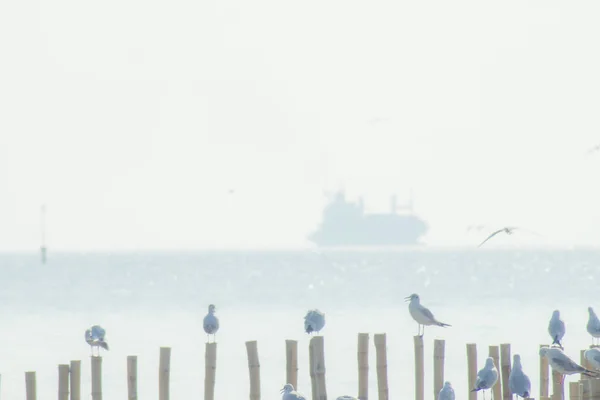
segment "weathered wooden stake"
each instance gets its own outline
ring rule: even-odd
[[[498,370],[500,367],[500,351],[499,346],[489,346],[489,356],[494,360],[494,364]],[[500,400],[502,397],[502,383],[500,379],[492,389],[493,397],[494,400],[496,399]]]
[[[161,347],[160,350],[159,373],[159,400],[169,400],[170,394],[170,367],[171,347]]]
[[[35,400],[37,399],[36,388],[36,373],[35,371],[25,372],[26,390],[26,399],[29,400]]]
[[[549,397],[549,363],[547,358],[543,356],[540,356],[540,385],[539,394],[540,398],[545,397]],[[543,347],[549,347],[546,345],[540,345],[540,349]]]
[[[470,390],[474,388],[477,376],[477,351],[476,344],[472,343],[467,343],[466,348],[467,346],[468,370],[469,400],[477,400],[477,392],[471,392]]]
[[[313,400],[327,400],[325,369],[324,346],[324,340],[323,336],[315,336],[310,340],[309,349],[309,354],[311,373],[311,377],[313,393]]]
[[[293,385],[295,389],[298,389],[298,345],[297,347],[298,342],[295,340],[286,340],[286,383],[289,383]]]
[[[388,378],[387,367],[387,358],[386,333],[380,334],[374,334],[374,342],[376,349],[376,364],[378,388],[378,400],[388,400],[389,398]]]
[[[81,360],[72,360],[70,363],[70,375],[69,379],[70,383],[70,400],[81,400]]]
[[[368,361],[369,333],[358,333],[358,349],[357,353],[358,367],[358,400],[368,400],[368,374],[369,368]]]
[[[137,392],[137,356],[127,356],[127,378],[128,396],[128,400],[137,400],[138,397]]]
[[[91,359],[92,386],[92,400],[102,400],[102,357],[98,356],[92,356]]]
[[[559,373],[555,371],[552,371],[552,394],[551,398],[554,400],[563,400],[564,398],[564,382],[561,382],[562,374]]]
[[[415,364],[415,400],[424,400],[424,349],[423,340],[422,336],[416,335],[418,336],[414,336],[414,342]]]
[[[246,344],[248,363],[250,379],[250,400],[260,400],[261,396],[260,385],[260,366],[257,348],[257,341],[247,341]]]
[[[213,342],[214,343],[206,343],[205,354],[205,379],[204,386],[205,390],[204,395],[204,400],[214,400],[214,393],[216,377],[216,370],[217,348],[217,344]]]
[[[569,399],[572,400],[582,400],[582,394],[580,391],[580,383],[578,382],[570,382],[569,385]]]
[[[58,384],[58,400],[69,400],[69,364],[62,364],[58,366],[58,375],[59,379]]]
[[[511,396],[509,384],[509,379],[511,368],[511,348],[510,344],[501,344],[500,346],[501,358],[500,356],[501,370],[502,394],[503,400],[511,400]]]
[[[443,386],[444,382],[444,371],[445,349],[445,340],[435,339],[434,342],[434,399],[437,399],[439,393]]]

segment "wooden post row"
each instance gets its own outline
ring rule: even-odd
[[[261,396],[260,387],[260,367],[257,348],[257,341],[247,341],[246,344],[248,363],[250,379],[250,400],[260,400]]]
[[[368,372],[369,368],[368,361],[369,333],[358,333],[358,348],[357,352],[358,370],[358,400],[368,400]]]
[[[29,400],[35,400],[37,399],[36,388],[36,375],[35,371],[25,372],[26,390],[26,399]]]
[[[389,398],[388,378],[387,369],[387,362],[386,333],[380,334],[374,334],[374,342],[376,349],[376,367],[377,371],[378,393],[378,400],[388,400]]]
[[[92,388],[92,400],[102,400],[102,358],[98,356],[92,356],[91,359]]]
[[[324,336],[315,336],[310,341],[309,348],[310,372],[312,388],[313,400],[327,400],[326,381],[326,374],[324,352]]]
[[[295,340],[286,340],[286,383],[292,384],[295,389],[298,389],[298,342]]]
[[[128,396],[128,400],[137,400],[138,397],[137,392],[137,356],[127,356],[127,378]]]
[[[434,384],[433,388],[434,392],[434,399],[437,399],[440,392],[443,386],[444,382],[444,371],[445,349],[445,340],[435,339],[434,342]]]
[[[216,376],[216,368],[217,348],[217,344],[213,342],[214,343],[206,343],[205,350],[205,380],[204,385],[205,389],[204,396],[204,400],[214,400],[214,395]]]
[[[423,337],[418,335],[414,337],[415,366],[415,400],[424,400],[424,352]]]
[[[70,363],[70,372],[69,376],[70,390],[70,400],[81,400],[81,360],[72,360]]]
[[[69,400],[69,374],[70,364],[62,364],[58,366],[58,400]]]
[[[494,364],[499,371],[500,369],[500,350],[499,346],[489,346],[489,356],[494,360]],[[502,384],[501,379],[499,379],[492,389],[493,399],[502,399],[502,389],[503,385]]]

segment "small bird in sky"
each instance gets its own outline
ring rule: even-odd
[[[525,230],[526,229],[515,227],[505,227],[503,228],[498,230],[490,234],[484,241],[480,243],[478,247],[480,247],[486,242],[498,234],[503,232],[507,234],[507,235],[511,235],[516,229],[529,232],[539,236],[542,236],[534,232]]]

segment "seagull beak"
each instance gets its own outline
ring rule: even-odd
[[[410,301],[411,300],[411,296],[407,296],[409,297],[405,297],[405,301]]]

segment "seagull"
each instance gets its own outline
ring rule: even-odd
[[[584,357],[595,370],[600,370],[600,350],[597,348],[593,348],[586,350],[584,353]]]
[[[529,377],[523,372],[521,362],[521,358],[519,354],[515,354],[513,357],[513,363],[511,371],[509,377],[509,385],[511,394],[514,394],[523,398],[529,398],[531,389],[531,382]]]
[[[489,235],[484,241],[480,243],[478,247],[481,247],[483,244],[496,235],[502,232],[504,232],[509,235],[511,235],[515,229],[518,229],[515,227],[505,227],[503,228],[498,230]]]
[[[594,345],[594,339],[600,338],[600,321],[597,316],[592,307],[588,307],[589,318],[588,321],[586,328],[588,333],[592,336],[592,345]]]
[[[560,318],[560,314],[559,310],[554,310],[548,326],[548,331],[553,341],[552,344],[557,344],[561,349],[562,347],[561,341],[564,336],[566,331],[565,328],[565,323]]]
[[[482,390],[491,389],[496,383],[498,379],[498,372],[493,359],[494,358],[488,357],[485,365],[482,369],[478,371],[475,386],[470,392],[476,392]],[[483,392],[484,400],[485,398],[485,392]]]
[[[561,384],[564,382],[564,375],[581,374],[592,377],[596,377],[593,371],[591,371],[579,365],[565,354],[560,348],[554,347],[542,347],[539,351],[539,355],[547,358],[552,369],[562,375],[560,380]]]
[[[418,324],[418,335],[423,338],[425,326],[429,326],[434,325],[444,327],[451,325],[437,321],[434,316],[429,309],[420,304],[420,299],[418,295],[414,293],[404,299],[407,301],[410,301],[409,306],[409,311],[412,317]],[[423,326],[423,333],[421,333],[421,326]]]
[[[438,400],[455,400],[455,394],[450,382],[446,380],[443,387],[440,391],[438,395]]]
[[[85,338],[86,342],[90,345],[92,352],[93,357],[93,348],[96,347],[98,352],[99,357],[100,346],[101,347],[108,351],[109,349],[108,345],[105,340],[105,331],[100,325],[95,325],[85,331]]]
[[[283,385],[285,386],[281,389],[282,396],[282,400],[306,400],[306,397],[305,397],[294,389],[293,385],[288,383],[288,384]]]
[[[325,325],[325,314],[318,310],[319,309],[315,309],[307,312],[304,318],[304,325],[306,333],[311,334],[314,332],[318,333],[322,330]]]
[[[216,339],[216,333],[219,328],[219,319],[215,314],[216,308],[214,304],[210,304],[208,308],[208,314],[204,317],[203,322],[203,328],[207,335],[207,342],[209,342],[209,335],[213,334],[213,343]]]

